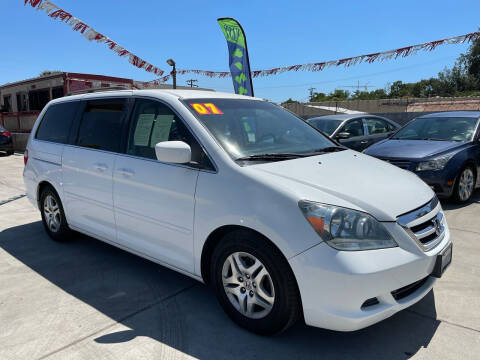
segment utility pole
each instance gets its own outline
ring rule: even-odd
[[[310,102],[313,96],[313,91],[317,89],[316,88],[312,88],[314,87],[308,89],[309,91],[310,96],[309,100]]]
[[[186,81],[187,85],[188,85],[192,88],[194,87],[198,87],[198,85],[194,84],[199,81],[195,79],[190,79]]]
[[[367,85],[370,83],[368,82],[364,84],[360,84],[360,81],[357,81],[357,85],[341,86],[341,88],[357,88],[355,89],[359,92],[362,87],[364,88],[367,93],[368,89],[368,88],[372,87],[376,87],[373,85]]]

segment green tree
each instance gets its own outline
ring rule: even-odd
[[[348,99],[350,95],[349,91],[338,89],[337,89],[332,92],[331,92],[327,95],[324,93],[314,93],[310,98],[310,102],[314,102],[331,101],[331,100],[335,101],[339,101]]]
[[[477,88],[480,84],[480,39],[478,39],[471,44],[467,53],[460,56],[458,63],[465,69],[469,76],[471,76],[476,82]]]
[[[292,103],[297,103],[299,102],[290,98],[281,103],[281,105]]]

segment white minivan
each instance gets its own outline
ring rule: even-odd
[[[419,301],[430,291],[451,261],[452,247],[449,230],[440,204],[431,189],[414,174],[374,158],[340,146],[282,107],[261,99],[217,92],[178,90],[125,90],[96,92],[64,97],[50,102],[40,114],[32,130],[25,154],[24,178],[28,197],[40,210],[46,231],[54,240],[68,241],[72,230],[91,236],[161,264],[207,284],[213,288],[223,309],[238,324],[256,333],[271,334],[285,330],[302,316],[308,325],[342,331],[352,331],[374,324]]]

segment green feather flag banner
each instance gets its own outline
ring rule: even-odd
[[[227,42],[229,54],[229,65],[234,87],[235,93],[241,95],[254,96],[252,80],[245,34],[240,24],[235,19],[229,18],[218,18],[218,22]]]

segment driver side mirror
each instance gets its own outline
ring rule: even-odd
[[[189,145],[184,142],[180,141],[163,141],[165,142],[160,142],[155,145],[155,150],[156,156],[159,161],[168,163],[185,164],[191,162],[191,149]]]
[[[339,133],[338,133],[336,137],[338,138],[336,139],[347,139],[351,137],[351,134],[348,132],[341,132]]]

